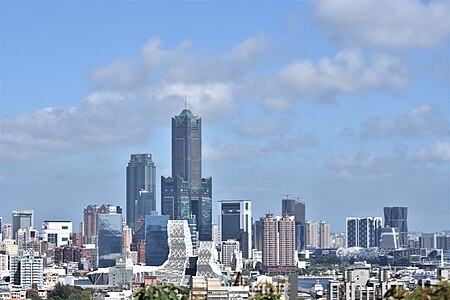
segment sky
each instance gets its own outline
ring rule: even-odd
[[[88,204],[116,204],[125,208],[125,170],[131,153],[152,153],[157,175],[157,209],[160,205],[160,176],[169,176],[171,171],[171,118],[182,111],[186,99],[191,110],[202,119],[203,177],[213,176],[213,214],[217,215],[217,200],[252,199],[254,220],[269,212],[280,214],[282,198],[298,198],[306,203],[306,219],[329,221],[332,233],[345,231],[346,216],[382,216],[384,206],[408,206],[408,230],[428,232],[450,229],[450,198],[449,57],[450,5],[448,1],[368,1],[346,0],[324,1],[3,1],[0,7],[0,214],[6,222],[11,222],[11,210],[35,209],[35,227],[40,228],[43,220],[72,220],[76,229]]]

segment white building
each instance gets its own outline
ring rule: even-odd
[[[70,238],[71,233],[72,234],[72,221],[44,221],[42,226],[41,239],[48,242],[54,243],[57,247],[61,246],[68,245]]]
[[[221,241],[221,262],[224,267],[230,267],[233,259],[233,256],[240,252],[240,245],[239,241],[233,240],[229,240],[225,241]]]
[[[11,282],[15,285],[20,285],[26,288],[31,288],[33,284],[37,284],[39,287],[43,285],[43,258],[35,255],[36,253],[33,251],[26,251],[20,250],[18,255],[10,256],[10,264]]]

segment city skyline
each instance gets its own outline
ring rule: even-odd
[[[126,208],[125,166],[131,153],[151,153],[156,167],[156,209],[160,211],[160,176],[171,176],[170,119],[183,109],[186,98],[194,114],[201,117],[203,138],[202,173],[213,177],[213,222],[217,224],[217,204],[220,199],[251,199],[254,221],[269,211],[281,216],[281,200],[288,194],[306,203],[306,220],[325,220],[334,232],[345,232],[345,217],[383,215],[383,207],[408,207],[408,230],[429,232],[450,229],[449,62],[449,3],[438,1],[357,2],[341,1],[291,2],[176,3],[134,2],[129,6],[119,2],[71,3],[2,1],[0,102],[1,106],[0,141],[0,215],[3,223],[10,223],[12,210],[34,210],[34,226],[39,228],[44,220],[72,220],[75,232],[88,204],[113,204]],[[339,8],[351,6],[355,15]],[[125,16],[129,22],[116,22]]]

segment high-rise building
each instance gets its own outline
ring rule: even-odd
[[[221,242],[221,263],[225,266],[231,266],[231,264],[233,257],[234,256],[238,254],[240,250],[240,245],[239,241],[232,239],[228,240],[226,240]]]
[[[201,173],[201,118],[195,115],[186,107],[179,115],[172,118],[172,177],[161,177],[161,213],[165,215],[169,215],[170,219],[179,220],[186,220],[191,217],[195,216],[197,224],[198,235],[200,240],[212,240],[212,178],[202,178]]]
[[[143,216],[150,215],[151,211],[156,211],[156,193],[155,195],[156,187],[156,168],[154,163],[152,160],[152,155],[148,153],[142,153],[138,154],[132,154],[126,170],[126,217],[127,225],[134,230],[135,221],[138,216]]]
[[[85,239],[87,244],[95,244],[95,240],[97,235],[98,227],[98,214],[122,214],[122,208],[119,206],[109,204],[107,205],[89,205],[84,209],[83,218],[83,235]]]
[[[296,230],[295,217],[285,214],[279,221],[279,255],[279,265],[282,269],[289,270],[294,270],[296,265],[296,260],[297,260],[295,255],[296,251],[296,247],[295,230]]]
[[[52,243],[57,247],[68,245],[72,232],[72,221],[44,221],[42,227],[41,236],[40,234],[42,240]]]
[[[251,200],[223,200],[218,202],[219,220],[219,232],[221,241],[233,240],[239,241],[244,258],[251,258],[252,242],[252,228],[251,224],[252,220]]]
[[[330,240],[331,234],[330,224],[325,222],[326,221],[320,221],[319,224],[319,247],[322,248],[330,248],[331,242],[331,238]]]
[[[167,240],[168,238],[168,226],[169,216],[165,215],[147,215],[145,221],[145,234],[146,238],[145,242],[146,248],[146,265],[153,266],[160,266],[167,260],[169,252],[169,248]]]
[[[398,228],[399,236],[399,241],[400,247],[406,247],[408,243],[408,232],[407,217],[408,207],[384,207],[384,227],[394,227]]]
[[[101,268],[110,267],[115,266],[116,258],[122,254],[123,235],[122,222],[122,214],[112,214],[98,214],[97,248],[98,250],[98,267]]]
[[[262,227],[263,237],[262,241],[263,243],[262,256],[262,260],[263,264],[266,269],[270,268],[274,268],[278,267],[279,259],[278,255],[279,251],[278,223],[271,213],[267,213],[265,217],[262,222]]]
[[[308,220],[307,222],[306,220],[306,245],[311,246],[315,248],[319,248],[319,229],[318,224],[316,221],[312,220]]]
[[[13,228],[12,226],[13,232],[13,240],[14,238],[15,240],[18,229],[25,229],[34,227],[34,211],[32,210],[15,210],[13,211],[12,212],[12,220]]]
[[[256,250],[262,251],[263,249],[263,230],[262,223],[264,219],[262,216],[260,219],[255,221],[253,224],[253,230],[252,228],[253,236],[253,249],[258,249]]]
[[[299,200],[293,199],[282,199],[282,214],[287,214],[291,216],[294,216],[295,220],[295,227],[296,235],[295,240],[296,246],[296,250],[299,251],[305,248],[306,243],[305,224],[305,203]]]
[[[432,249],[436,249],[437,247],[437,234],[435,233],[422,233],[420,237],[419,238],[420,248]]]
[[[295,270],[296,261],[295,252],[296,254],[295,243],[295,217],[286,214],[281,217],[274,218],[272,214],[268,213],[262,221],[263,242],[262,261],[264,268],[267,272],[290,272]]]
[[[346,220],[347,247],[359,247],[363,248],[378,247],[381,235],[382,221],[382,217],[347,217]]]
[[[10,264],[11,282],[15,285],[21,285],[25,288],[31,288],[33,284],[37,284],[39,287],[43,286],[43,258],[37,255],[33,250],[27,251],[20,250],[18,255],[14,255],[10,256]]]

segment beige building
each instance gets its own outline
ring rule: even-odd
[[[306,220],[306,245],[316,247],[314,248],[318,248],[319,246],[319,236],[318,232],[319,232],[318,224],[316,221],[312,220],[308,220],[307,222]]]
[[[319,247],[322,248],[330,248],[331,244],[331,233],[330,224],[325,222],[326,221],[320,221],[319,224]]]
[[[274,218],[270,212],[262,221],[263,241],[262,262],[266,271],[270,273],[282,273],[291,272],[296,269],[296,264],[295,233],[295,221],[294,216],[285,215],[280,218]]]
[[[296,266],[295,238],[295,221],[294,216],[283,215],[283,217],[279,221],[279,264],[281,268],[292,268]]]
[[[263,233],[262,244],[263,242],[262,258],[262,262],[265,268],[270,268],[277,267],[279,263],[278,256],[279,237],[278,236],[278,223],[271,213],[267,213],[262,222]]]

